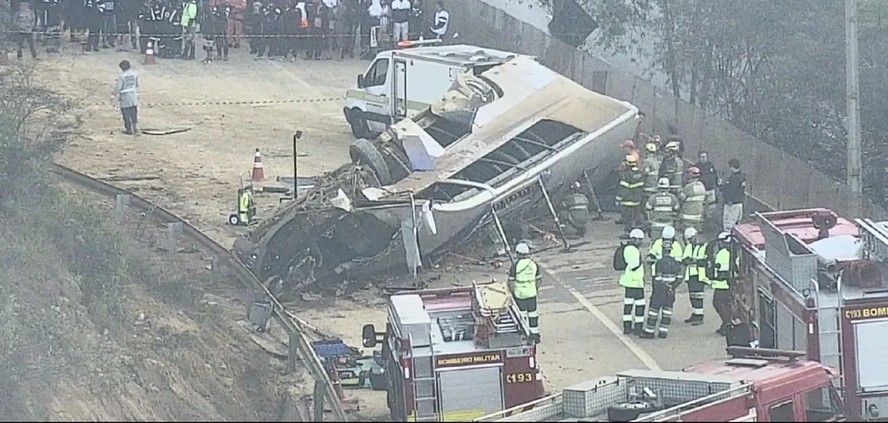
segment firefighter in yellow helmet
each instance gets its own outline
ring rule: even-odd
[[[616,205],[620,207],[624,232],[621,238],[627,239],[631,230],[642,226],[642,205],[644,182],[644,175],[637,165],[637,161],[635,157],[631,155],[627,155],[624,160],[624,164],[616,197],[615,199]]]
[[[682,186],[682,182],[685,166],[679,151],[679,143],[675,141],[672,141],[667,143],[665,147],[666,155],[660,167],[659,177],[664,177],[670,180],[670,187],[675,193]]]

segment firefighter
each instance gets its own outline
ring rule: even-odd
[[[561,216],[559,220],[566,223],[575,230],[578,237],[584,237],[586,230],[586,225],[589,219],[589,200],[587,196],[582,193],[580,182],[573,182],[570,186],[570,194],[562,201],[561,208]]]
[[[680,207],[679,199],[669,191],[669,180],[666,178],[660,178],[658,185],[658,191],[648,198],[645,207],[650,228],[649,232],[652,239],[656,239],[660,237],[664,228],[668,226],[673,226]]]
[[[641,201],[643,194],[644,180],[644,176],[637,166],[637,161],[635,157],[631,155],[626,155],[624,163],[624,168],[621,173],[620,185],[615,201],[621,209],[621,217],[624,228],[624,234],[620,237],[626,240],[630,231],[634,228],[640,227],[642,223],[641,212]]]
[[[630,230],[628,243],[620,247],[622,251],[622,257],[625,267],[619,279],[619,284],[624,288],[623,333],[628,334],[632,333],[639,334],[643,331],[646,304],[644,293],[645,270],[640,248],[641,243],[644,237],[644,232],[638,228]]]
[[[682,256],[682,263],[685,267],[684,276],[684,281],[688,284],[689,297],[692,313],[690,317],[683,322],[690,323],[695,326],[703,324],[704,318],[703,308],[704,296],[704,288],[709,282],[705,275],[706,257],[706,244],[700,241],[698,237],[698,231],[692,227],[687,227],[684,232],[684,236],[685,244]]]
[[[710,286],[714,290],[713,299],[713,306],[721,320],[721,325],[716,333],[723,336],[725,335],[732,318],[732,307],[731,284],[733,281],[732,268],[733,254],[731,250],[731,236],[729,232],[721,232],[718,236],[714,250],[714,254],[709,256],[707,272],[709,272],[707,276],[710,280]]]
[[[537,306],[537,291],[541,278],[540,268],[530,256],[530,248],[525,242],[519,242],[515,249],[519,259],[511,267],[508,278],[509,286],[523,320],[527,321],[531,337],[538,344],[540,339],[538,322],[539,318]]]
[[[663,256],[663,251],[668,251],[670,256],[679,261],[682,260],[683,249],[679,242],[675,242],[675,228],[672,226],[667,226],[663,228],[661,237],[653,241],[649,249],[648,257],[648,262],[652,264],[660,260]]]
[[[671,324],[675,295],[674,289],[682,282],[682,267],[679,261],[671,256],[665,256],[656,261],[652,267],[652,291],[645,324],[642,332],[639,336],[646,339],[653,339],[655,329],[657,329],[657,338],[666,338]],[[659,327],[656,326],[659,319]]]
[[[659,177],[665,177],[669,179],[671,189],[677,191],[682,185],[682,179],[684,171],[684,163],[679,154],[679,144],[673,141],[666,143],[665,148],[666,156],[661,163]]]
[[[650,196],[658,191],[658,184],[660,179],[659,175],[662,158],[659,154],[657,145],[650,141],[649,143],[645,144],[645,155],[642,169],[645,176],[645,186],[644,188],[646,196]]]
[[[698,231],[702,231],[703,216],[705,211],[706,191],[704,184],[700,180],[700,170],[695,167],[690,167],[687,172],[688,180],[679,192],[678,197],[681,202],[681,223],[683,228],[687,228],[692,227]]]
[[[256,208],[252,193],[252,188],[242,188],[239,193],[239,202],[238,213],[240,221],[243,225],[247,226],[251,224],[256,212]]]

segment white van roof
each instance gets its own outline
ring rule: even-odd
[[[521,56],[528,57],[520,54],[487,48],[467,45],[450,45],[446,46],[440,46],[418,47],[393,51],[395,56],[438,62],[449,65],[466,66],[479,66],[500,64],[517,57]]]

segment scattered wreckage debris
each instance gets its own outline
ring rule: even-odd
[[[140,133],[147,135],[151,135],[160,136],[169,135],[186,132],[191,130],[191,127],[180,127],[176,128],[142,128]]]
[[[527,211],[541,206],[550,194],[554,196],[569,183],[583,178],[586,170],[591,181],[604,180],[608,167],[600,164],[617,162],[620,156],[619,141],[633,136],[637,126],[637,109],[630,104],[595,93],[542,66],[532,58],[521,55],[476,76],[460,74],[442,101],[413,117],[395,124],[373,141],[359,139],[349,148],[352,162],[313,180],[314,184],[234,244],[235,253],[262,280],[275,276],[283,280],[283,299],[308,286],[324,289],[344,290],[350,280],[366,280],[375,273],[399,267],[415,274],[418,268],[431,266],[434,258],[479,233],[490,222],[495,222],[506,253],[511,251],[502,222],[517,222]]]

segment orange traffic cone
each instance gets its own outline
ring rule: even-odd
[[[150,40],[147,42],[144,63],[146,65],[151,65],[155,64],[154,49],[154,41]]]
[[[255,152],[252,173],[251,178],[252,182],[261,182],[265,179],[263,166],[260,152],[258,147]]]

